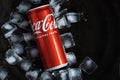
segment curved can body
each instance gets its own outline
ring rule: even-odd
[[[39,51],[40,51],[40,53],[45,69],[49,71],[57,69],[64,67],[68,64],[64,49],[62,43],[59,33],[58,29],[57,28],[54,17],[51,7],[48,5],[45,5],[29,10],[28,14],[29,20],[30,18],[31,25],[33,32],[34,36],[35,36]]]

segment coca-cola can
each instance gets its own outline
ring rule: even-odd
[[[64,48],[63,47],[59,32],[57,27],[56,24],[52,9],[51,8],[49,4],[48,4],[46,5],[45,5],[29,10],[28,14],[28,18],[29,17],[33,32],[34,36],[35,36],[39,51],[40,51],[40,53],[43,63],[44,66],[47,71],[50,71],[62,68],[66,66],[67,66],[68,62],[66,57]]]

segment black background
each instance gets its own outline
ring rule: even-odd
[[[69,6],[69,11],[76,11],[76,12],[80,11],[85,13],[85,17],[88,18],[89,22],[89,23],[82,20],[78,23],[74,24],[73,23],[71,28],[63,30],[63,32],[71,32],[73,35],[76,45],[77,46],[65,51],[74,51],[76,54],[78,60],[78,64],[75,66],[78,66],[85,57],[88,56],[92,59],[98,64],[98,68],[92,75],[88,75],[85,73],[83,74],[84,78],[84,80],[119,80],[118,77],[120,73],[119,74],[120,56],[120,28],[119,30],[120,24],[120,6],[119,2],[115,1],[116,0],[111,1],[101,0],[72,0],[72,3],[70,8]],[[3,36],[3,35],[0,30],[0,65],[5,65],[9,70],[11,75],[14,76],[13,80],[27,80],[24,78],[24,74],[20,71],[14,66],[11,66],[5,63],[4,64],[3,57],[5,52],[9,46],[8,42],[7,41]],[[5,23],[8,19],[10,12],[14,10],[17,5],[22,1],[20,0],[0,0],[0,26]],[[89,14],[89,18],[88,16]]]

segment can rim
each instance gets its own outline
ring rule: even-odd
[[[62,68],[68,65],[68,63],[63,64],[58,66],[56,66],[45,70],[48,71],[52,71],[57,69]]]
[[[48,4],[40,6],[39,6],[31,9],[27,11],[30,12],[39,8],[45,7],[50,5]]]

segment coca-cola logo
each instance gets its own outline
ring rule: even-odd
[[[53,30],[51,29],[57,28],[55,21],[54,16],[53,14],[49,14],[42,20],[38,21],[34,23],[33,24],[32,30],[33,30],[35,34],[38,34],[43,32],[47,32],[49,30]]]

